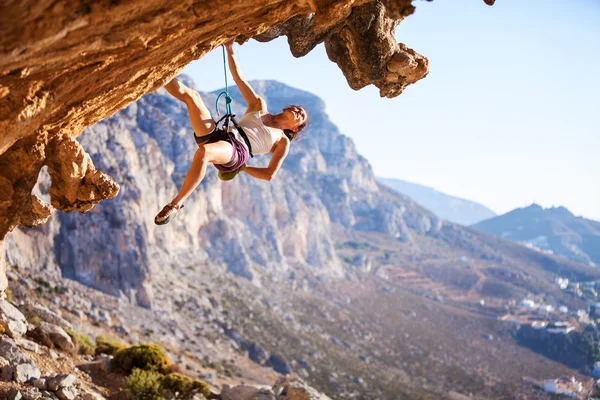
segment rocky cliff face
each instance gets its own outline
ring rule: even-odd
[[[274,111],[292,102],[301,103],[310,114],[310,127],[305,139],[295,142],[280,174],[270,183],[255,180],[243,174],[231,182],[221,182],[212,167],[203,182],[186,204],[179,218],[165,227],[154,226],[154,214],[175,195],[183,179],[196,148],[185,105],[161,90],[146,96],[117,114],[87,129],[80,138],[80,144],[87,149],[94,164],[116,178],[122,188],[115,199],[101,204],[86,215],[71,213],[52,217],[50,224],[8,237],[8,261],[13,264],[58,266],[63,275],[115,295],[122,293],[139,304],[150,307],[152,303],[152,271],[168,265],[184,268],[202,260],[220,265],[252,281],[257,275],[282,274],[297,265],[305,265],[319,275],[342,276],[343,270],[335,250],[337,226],[348,233],[357,230],[381,232],[405,241],[412,241],[412,236],[436,232],[440,227],[439,220],[409,201],[387,193],[378,186],[368,162],[358,154],[352,141],[340,133],[326,116],[324,103],[314,95],[271,81],[251,82]],[[234,112],[243,113],[244,108],[238,91],[232,91]],[[48,178],[40,180],[39,197],[49,190]],[[255,165],[265,164],[269,159],[258,156],[250,162]],[[216,94],[203,94],[209,105]],[[190,87],[194,83],[183,77]],[[45,238],[36,242],[31,237]]]

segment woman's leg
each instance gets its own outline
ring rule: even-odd
[[[203,179],[205,175],[208,163],[219,164],[226,164],[231,160],[233,152],[233,148],[231,144],[225,141],[220,141],[213,143],[200,145],[195,155],[192,163],[187,173],[181,188],[178,194],[169,204],[179,207],[184,200],[190,195]]]
[[[165,89],[172,95],[186,104],[191,124],[196,136],[200,137],[212,133],[215,127],[215,122],[212,118],[210,113],[200,97],[199,93],[187,87],[175,78],[165,85]]]

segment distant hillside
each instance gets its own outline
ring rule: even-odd
[[[600,265],[600,222],[577,217],[564,207],[550,208],[545,209],[535,203],[528,207],[517,209],[503,215],[472,225],[476,228],[541,250],[579,262],[592,265]]]
[[[381,182],[401,193],[410,197],[419,204],[433,212],[439,217],[446,220],[464,225],[470,225],[497,215],[488,208],[478,203],[471,201],[455,197],[439,192],[432,188],[409,182],[397,179],[385,178],[376,178]]]

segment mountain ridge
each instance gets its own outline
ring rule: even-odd
[[[574,261],[594,266],[600,264],[600,222],[576,216],[564,206],[545,208],[533,202],[530,206],[516,209],[502,215],[474,224],[474,228],[506,238],[536,249],[570,259]]]
[[[394,178],[377,177],[377,179],[397,191],[410,197],[425,208],[430,210],[439,217],[448,221],[467,226],[492,217],[497,214],[487,207],[477,202],[446,194],[435,189],[427,186]]]

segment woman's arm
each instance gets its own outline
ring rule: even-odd
[[[272,157],[267,168],[256,168],[247,166],[244,170],[244,172],[255,178],[270,181],[273,179],[280,168],[289,151],[290,141],[285,135],[275,145]]]
[[[228,65],[233,78],[248,106],[248,112],[253,111],[267,111],[266,102],[261,97],[257,95],[247,81],[242,78],[240,74],[238,65],[233,50],[233,40],[232,40],[224,44],[228,55]]]

